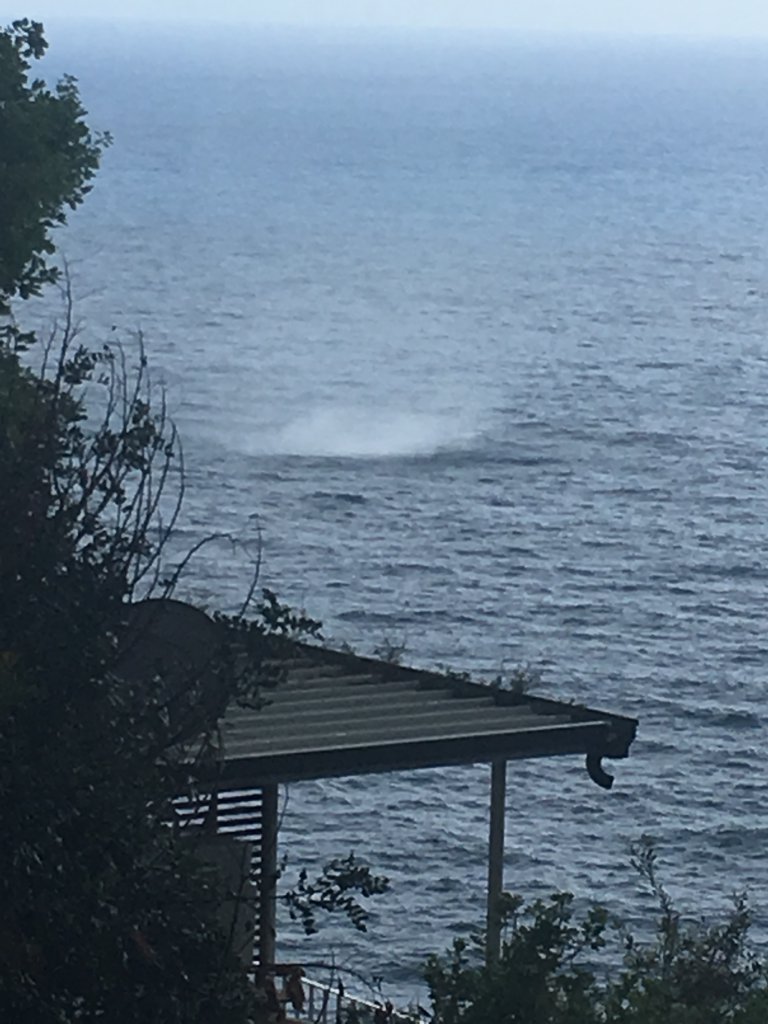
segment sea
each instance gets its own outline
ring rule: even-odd
[[[404,662],[492,679],[528,667],[536,692],[639,718],[638,736],[609,793],[594,786],[578,757],[509,765],[505,886],[531,900],[567,888],[581,907],[596,899],[641,931],[652,923],[655,904],[630,864],[630,846],[645,834],[656,843],[660,877],[683,912],[697,918],[725,914],[734,891],[748,891],[757,942],[768,941],[768,784],[766,588],[768,568],[768,43],[261,28],[81,24],[62,20],[49,26],[45,75],[76,75],[90,124],[114,135],[88,199],[56,234],[87,341],[134,344],[138,331],[183,443],[187,494],[175,541],[186,548],[215,533],[186,569],[179,594],[212,609],[237,610],[258,567],[259,583],[323,622],[327,642],[369,653],[399,649]],[[283,883],[351,851],[391,879],[391,893],[373,900],[366,935],[332,918],[309,940],[284,919],[277,956],[352,969],[402,1000],[420,997],[423,959],[483,923],[490,770],[479,766],[295,784],[281,790]]]

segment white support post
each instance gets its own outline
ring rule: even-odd
[[[498,961],[501,945],[501,922],[500,905],[503,888],[503,872],[506,782],[506,761],[501,760],[492,762],[491,769],[491,783],[488,872],[486,962],[490,964]]]
[[[271,968],[275,961],[276,937],[276,906],[278,815],[278,793],[276,784],[267,784],[262,787],[262,826],[259,889],[259,958],[260,972],[263,977]]]

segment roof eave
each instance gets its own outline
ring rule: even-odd
[[[275,782],[294,782],[325,778],[491,762],[497,760],[511,760],[579,754],[596,757],[625,758],[634,734],[622,736],[613,735],[613,724],[602,720],[563,725],[543,726],[527,730],[455,737],[400,741],[370,745],[238,757],[226,755],[217,767],[217,780],[230,786],[252,787]]]

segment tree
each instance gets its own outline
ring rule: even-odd
[[[150,528],[175,451],[161,414],[154,414],[141,386],[141,365],[132,381],[115,352],[89,353],[64,337],[51,377],[35,376],[6,348],[0,355],[0,633],[0,865],[0,1018],[17,1021],[244,1021],[252,1018],[252,995],[244,971],[218,929],[216,913],[221,895],[216,877],[197,862],[193,851],[170,826],[173,800],[195,776],[195,759],[181,757],[163,678],[124,679],[120,674],[121,627],[136,587],[154,568],[159,551]],[[86,427],[80,388],[99,378],[105,390],[104,417],[96,429]],[[234,672],[223,643],[219,679],[224,703],[246,682]],[[251,629],[250,665],[258,670],[258,637]],[[198,721],[196,741],[215,723]]]
[[[215,726],[215,711],[196,721],[193,754],[179,744],[166,681],[152,672],[130,680],[120,674],[123,640],[133,597],[159,583],[162,547],[179,506],[167,489],[179,452],[161,400],[154,408],[142,353],[132,365],[119,345],[90,351],[79,339],[68,307],[63,321],[44,343],[8,324],[0,337],[0,701],[0,1016],[7,1021],[220,1022],[242,1024],[256,1013],[253,989],[217,924],[222,885],[173,827],[172,799],[194,780],[207,733]],[[23,20],[0,33],[0,313],[9,314],[11,297],[27,298],[56,277],[51,229],[82,201],[106,140],[86,128],[75,81],[66,77],[53,92],[29,76],[30,64],[46,49],[41,25]],[[227,623],[216,666],[220,705],[242,692],[254,693],[269,627]],[[247,649],[248,671],[233,671],[232,644]],[[84,387],[102,391],[95,405],[85,409]],[[37,346],[39,370],[30,369],[28,348]],[[170,520],[160,515],[170,497]]]
[[[67,209],[74,209],[83,201],[99,163],[101,153],[110,140],[108,134],[92,132],[86,125],[75,78],[66,75],[51,91],[41,79],[30,77],[33,62],[41,58],[47,47],[42,24],[22,18],[0,33],[0,232],[0,315],[8,315],[10,299],[15,295],[25,298],[39,293],[43,285],[55,281],[60,271],[48,261],[54,250],[52,231],[56,225],[65,223]]]

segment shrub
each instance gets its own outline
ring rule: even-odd
[[[456,940],[447,955],[429,957],[425,974],[430,992],[434,1024],[701,1024],[764,1024],[768,1019],[768,969],[749,941],[750,916],[744,896],[737,896],[722,922],[685,921],[658,880],[653,845],[645,839],[634,848],[633,862],[654,893],[659,910],[650,939],[641,940],[598,905],[577,916],[572,894],[560,892],[526,906],[521,898],[506,896],[503,910],[505,933],[497,963],[483,963],[484,936]]]

